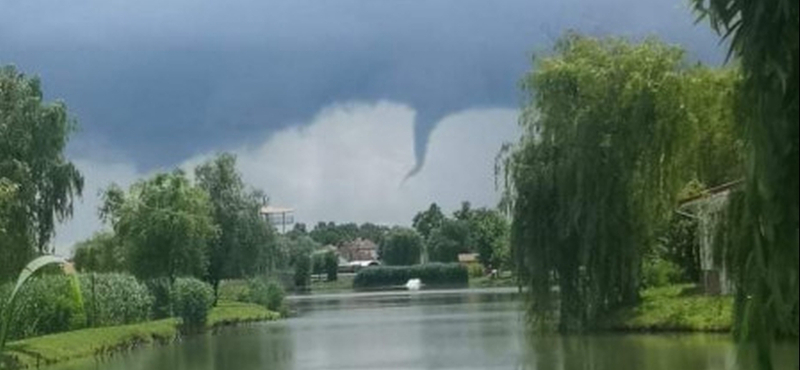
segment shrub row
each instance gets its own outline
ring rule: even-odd
[[[153,303],[153,298],[147,287],[131,275],[114,273],[106,274],[86,274],[80,275],[80,282],[87,322],[87,326],[93,327],[110,326],[135,323],[147,320],[151,317],[151,310]]]
[[[66,276],[59,274],[37,276],[28,281],[19,292],[14,306],[13,319],[9,328],[9,339],[13,340],[84,328],[130,324],[173,315],[180,317],[187,328],[197,328],[204,324],[214,299],[210,285],[193,278],[178,278],[172,286],[168,279],[149,281],[143,284],[129,274],[106,273],[102,274],[84,274],[77,276]],[[0,313],[6,314],[7,304],[13,285],[9,283],[0,287]],[[268,287],[266,297],[270,295]]]
[[[456,263],[432,263],[428,264],[407,266],[380,266],[370,267],[360,270],[356,275],[353,282],[354,289],[366,289],[383,288],[403,285],[410,279],[418,278],[427,287],[441,287],[464,286],[468,284],[469,280],[469,276],[467,268]]]
[[[248,288],[246,297],[242,301],[258,304],[272,311],[281,312],[283,308],[283,300],[285,295],[281,285],[274,281],[266,281],[262,279],[254,279],[249,280],[247,284]]]
[[[79,289],[74,279],[59,275],[46,275],[31,279],[18,293],[8,332],[8,339],[18,339],[83,328],[86,324],[86,316]],[[9,284],[0,290],[0,299],[3,303],[2,311],[4,315],[9,307],[5,307],[11,292],[13,285]]]

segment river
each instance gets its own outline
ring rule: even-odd
[[[753,366],[737,363],[735,347],[726,335],[657,335],[531,336],[525,334],[525,319],[521,309],[521,301],[512,289],[482,290],[439,291],[328,295],[291,298],[290,302],[297,315],[291,319],[222,329],[218,333],[189,338],[171,345],[138,349],[104,361],[88,360],[56,366],[50,370],[218,370],[293,369],[298,370],[327,369],[481,369],[590,370],[686,370],[701,369],[750,370]],[[777,353],[780,369],[798,369],[797,347],[786,347]]]

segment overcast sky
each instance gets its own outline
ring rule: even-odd
[[[704,24],[696,25],[687,0],[511,0],[489,1],[449,0],[414,1],[410,0],[238,1],[0,0],[0,64],[15,64],[23,72],[40,75],[48,99],[63,99],[81,127],[69,146],[70,157],[83,169],[88,186],[73,221],[60,228],[56,241],[60,251],[99,228],[95,212],[97,191],[112,181],[125,184],[154,171],[193,164],[223,149],[238,153],[246,180],[267,192],[275,204],[297,207],[297,220],[312,223],[321,220],[408,223],[414,211],[437,199],[452,209],[463,199],[479,205],[493,205],[497,198],[492,179],[493,158],[502,142],[515,139],[516,111],[522,103],[517,81],[530,66],[531,55],[545,53],[565,30],[571,29],[594,35],[619,35],[637,38],[654,35],[687,48],[690,59],[718,64],[724,54],[716,36]],[[419,167],[419,174],[403,183],[404,175]]]

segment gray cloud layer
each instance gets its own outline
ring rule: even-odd
[[[450,0],[424,1],[255,1],[139,0],[34,1],[0,0],[0,63],[15,63],[24,71],[41,74],[48,96],[64,98],[83,127],[70,149],[76,157],[117,157],[134,162],[139,171],[176,164],[195,154],[259,143],[282,128],[307,122],[322,107],[341,101],[375,101],[384,99],[406,104],[416,110],[415,153],[420,164],[435,123],[448,114],[470,108],[519,106],[520,100],[516,82],[529,67],[530,53],[545,50],[567,28],[589,33],[639,36],[655,34],[686,46],[694,57],[717,63],[721,54],[714,35],[703,26],[696,26],[684,0],[518,0],[488,1]]]

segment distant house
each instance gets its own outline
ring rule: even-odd
[[[700,256],[700,267],[702,271],[701,281],[699,283],[704,292],[711,295],[731,294],[733,289],[724,259],[720,258],[715,258],[714,247],[717,228],[728,204],[730,193],[735,190],[741,185],[743,181],[736,181],[709,189],[702,194],[686,199],[681,202],[677,211],[681,215],[695,219],[698,221],[697,234]]]
[[[467,266],[472,265],[476,265],[480,263],[478,258],[480,254],[474,253],[461,253],[459,254],[458,255],[458,262],[463,265]]]
[[[338,252],[340,256],[348,261],[374,261],[378,260],[377,245],[369,239],[355,238],[357,239],[344,243],[338,247]]]

